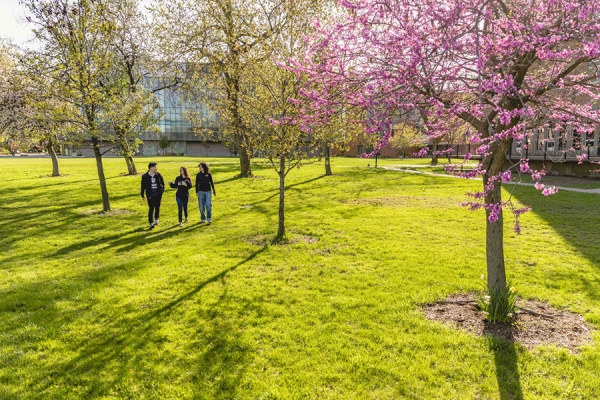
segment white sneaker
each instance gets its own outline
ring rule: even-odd
[[[187,223],[188,223],[188,218],[185,218],[184,222]]]
[[[154,224],[149,224],[149,230],[153,229],[154,228]]]
[[[154,225],[159,225],[159,221],[157,218],[154,222]]]
[[[209,224],[212,223],[212,219],[208,219],[207,221]]]
[[[179,226],[182,227],[183,225],[182,221],[181,223],[180,221]]]

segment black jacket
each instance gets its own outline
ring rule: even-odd
[[[141,184],[141,197],[152,197],[152,185],[151,178],[148,171],[142,175]],[[158,186],[158,196],[162,196],[164,189],[164,179],[160,173],[156,172],[155,175],[156,182]]]
[[[196,176],[196,192],[210,192],[212,187],[212,192],[216,195],[214,184],[212,178],[212,176],[209,172],[206,176],[204,173],[198,173]]]
[[[176,197],[185,199],[189,198],[189,191],[192,187],[192,183],[190,178],[183,178],[180,174],[171,185],[170,183],[170,187],[177,190]]]

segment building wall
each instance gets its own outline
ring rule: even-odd
[[[90,142],[85,142],[80,145],[76,146],[68,145],[63,145],[62,150],[62,155],[67,156],[95,157],[93,148]],[[116,156],[116,146],[112,144],[100,145],[100,152],[105,156]]]
[[[218,142],[187,142],[187,156],[200,156],[204,157],[219,156],[232,156],[231,152],[229,148],[223,144]]]

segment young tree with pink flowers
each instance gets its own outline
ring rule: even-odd
[[[303,122],[306,126],[327,122],[331,110],[342,104],[368,110],[367,131],[378,134],[383,131],[384,135],[375,151],[388,142],[394,116],[417,109],[423,114],[427,133],[433,137],[443,136],[447,120],[456,117],[469,124],[469,139],[483,159],[473,173],[461,174],[464,178],[483,177],[483,187],[480,192],[468,194],[470,200],[462,204],[474,210],[486,209],[487,286],[490,291],[507,291],[503,243],[503,214],[508,209],[515,219],[515,232],[520,232],[519,216],[528,209],[517,209],[509,199],[502,200],[500,183],[510,181],[512,173],[530,172],[538,190],[547,195],[557,192],[555,188],[548,188],[539,182],[545,171],[530,171],[526,160],[511,166],[507,156],[513,140],[523,140],[529,128],[539,126],[571,126],[580,132],[593,130],[600,117],[594,106],[598,99],[600,44],[600,0],[339,0],[345,12],[335,23],[319,27],[318,34],[309,38],[310,51],[295,60],[295,71],[307,77],[308,84],[301,93],[304,99]]]

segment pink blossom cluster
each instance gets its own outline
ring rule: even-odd
[[[490,204],[485,204],[484,207],[488,212],[488,221],[491,223],[495,223],[498,219],[502,212],[503,204],[501,203],[492,203]]]
[[[418,152],[414,153],[413,152],[413,157],[422,157],[426,156],[429,152],[429,151],[428,147],[422,147]]]
[[[583,164],[584,161],[588,158],[586,153],[581,155],[576,155],[576,156],[578,160],[578,164]]]
[[[550,187],[545,187],[542,189],[542,193],[544,196],[548,196],[554,194],[555,194],[558,192],[558,188],[557,188],[554,186]]]

